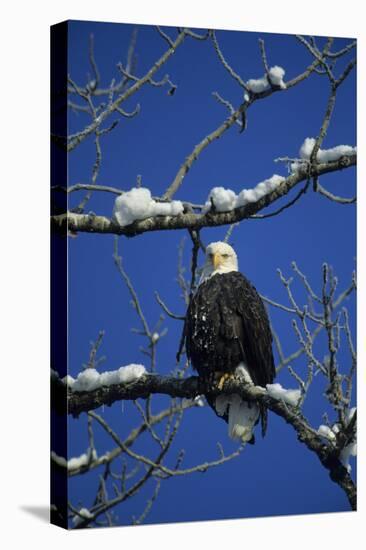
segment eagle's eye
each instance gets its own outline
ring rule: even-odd
[[[222,254],[222,257],[226,259],[227,258],[229,257],[229,254]]]

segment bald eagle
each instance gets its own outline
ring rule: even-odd
[[[254,286],[238,271],[237,255],[231,246],[223,242],[214,242],[206,247],[206,258],[198,288],[190,302],[186,316],[185,339],[187,356],[192,366],[208,384],[217,383],[220,390],[226,378],[235,377],[248,383],[265,387],[273,382],[275,371],[272,347],[272,337],[268,317],[262,301]],[[218,416],[222,417],[228,424],[230,437],[244,442],[254,443],[253,429],[261,417],[262,434],[265,434],[267,422],[267,409],[255,402],[246,402],[236,394],[213,397],[208,393],[205,398]]]

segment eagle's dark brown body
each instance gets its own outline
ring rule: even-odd
[[[188,309],[186,321],[186,347],[187,355],[193,367],[203,379],[213,380],[215,373],[220,372],[234,373],[236,368],[240,363],[244,363],[254,384],[262,386],[272,383],[275,376],[275,369],[272,348],[272,337],[268,317],[262,301],[254,286],[238,271],[234,271],[227,273],[214,275],[200,285],[192,299]],[[265,411],[262,409],[262,426],[265,430]]]

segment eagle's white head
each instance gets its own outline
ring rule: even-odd
[[[224,242],[219,241],[211,243],[206,247],[206,259],[200,281],[199,285],[212,276],[218,274],[228,273],[234,271],[238,271],[238,263],[237,256],[234,250],[231,246]]]

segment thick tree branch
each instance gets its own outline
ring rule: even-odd
[[[51,220],[53,229],[66,234],[68,230],[74,232],[82,232],[123,235],[131,237],[150,231],[185,229],[197,230],[203,227],[210,227],[231,224],[249,218],[287,194],[299,183],[307,180],[309,176],[315,177],[336,171],[356,165],[357,154],[350,156],[346,156],[332,162],[317,164],[311,168],[310,174],[306,171],[300,171],[292,174],[288,177],[273,191],[254,203],[250,203],[242,207],[226,212],[208,212],[204,214],[191,212],[175,216],[158,216],[134,222],[128,226],[121,226],[115,221],[104,216],[70,213],[53,216]]]
[[[171,397],[192,398],[203,393],[203,388],[198,377],[192,377],[184,379],[179,379],[169,376],[164,377],[156,374],[142,377],[135,382],[130,384],[123,384],[103,387],[97,390],[90,392],[68,392],[68,413],[76,417],[81,413],[98,408],[103,405],[111,405],[115,402],[121,400],[134,400],[140,398],[144,399],[153,394],[161,394],[170,395]]]
[[[346,468],[342,465],[339,459],[340,448],[324,443],[323,439],[310,425],[299,409],[288,406],[283,402],[270,397],[264,389],[257,386],[248,386],[234,380],[227,381],[221,391],[217,388],[208,387],[200,378],[194,376],[184,379],[154,375],[146,375],[132,383],[116,385],[105,387],[89,392],[68,392],[68,413],[77,417],[81,412],[86,412],[104,405],[110,405],[121,399],[132,400],[139,398],[144,399],[153,394],[164,394],[173,397],[180,397],[193,398],[198,395],[209,393],[213,397],[223,392],[228,394],[235,393],[247,400],[253,400],[260,401],[270,410],[282,418],[293,427],[297,434],[297,438],[316,454],[321,462],[329,471],[331,479],[342,487],[346,493],[352,508],[356,510],[356,488],[352,479]]]

